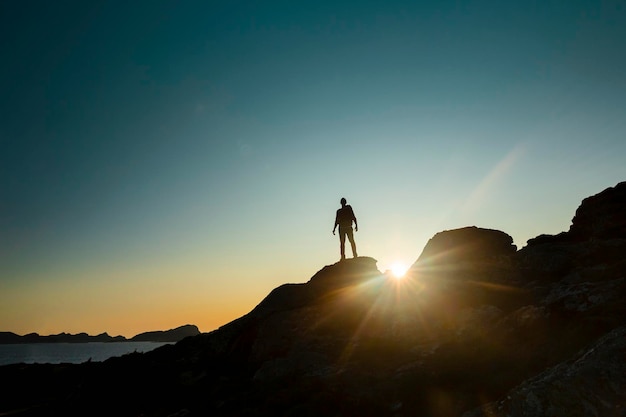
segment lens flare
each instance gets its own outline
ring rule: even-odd
[[[397,262],[392,264],[390,270],[394,278],[398,279],[403,279],[408,269],[408,267],[404,264],[400,262]]]

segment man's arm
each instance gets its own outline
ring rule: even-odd
[[[339,215],[338,217],[339,212],[337,212],[335,221],[332,233],[333,233],[334,236],[335,234],[335,232],[338,225],[338,219]]]
[[[355,231],[358,231],[358,223],[355,215],[354,212],[353,208],[350,205],[350,212],[355,225]]]

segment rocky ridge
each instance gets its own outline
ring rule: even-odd
[[[98,363],[75,365],[19,365],[0,367],[0,378],[13,382],[0,403],[0,413],[25,416],[64,415],[179,416],[187,415],[236,416],[461,416],[465,417],[580,416],[626,416],[626,264],[626,181],[582,201],[568,231],[554,236],[540,235],[518,251],[505,232],[475,227],[444,231],[433,236],[403,281],[393,280],[378,271],[374,258],[363,257],[325,266],[306,283],[282,285],[274,290],[248,314],[210,333],[201,334],[144,354],[136,353]]]

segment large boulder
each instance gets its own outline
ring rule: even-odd
[[[519,276],[515,263],[516,247],[511,236],[501,231],[471,226],[437,233],[429,240],[420,256],[409,270],[408,276],[424,284],[428,293],[426,297],[446,305],[446,314],[456,318],[462,309],[492,305],[507,311],[517,308],[529,302],[524,292],[519,289]]]
[[[597,194],[584,199],[575,214],[569,232],[573,238],[580,239],[603,239],[626,238],[626,181],[617,184],[616,186],[608,188]]]
[[[626,239],[626,181],[618,183],[615,187],[610,187],[595,195],[585,198],[577,209],[573,218],[569,230],[555,235],[542,234],[534,238],[528,240],[526,248],[549,244],[566,244],[578,242],[618,239]]]
[[[516,256],[526,281],[559,281],[565,276],[571,281],[580,276],[593,281],[620,278],[619,271],[624,270],[626,247],[626,182],[620,182],[615,187],[610,187],[595,195],[584,199],[578,208],[568,231],[553,235],[541,235],[529,240],[526,246],[520,250]]]
[[[445,231],[438,233],[428,241],[422,253],[414,265],[415,268],[425,268],[441,266],[451,267],[458,265],[505,262],[513,256],[517,249],[511,236],[499,230],[488,229],[472,226],[463,228]]]

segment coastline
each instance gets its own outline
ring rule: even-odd
[[[87,362],[103,362],[110,358],[135,353],[143,353],[174,343],[172,342],[160,342],[146,341],[140,342],[127,340],[119,342],[102,342],[68,343],[61,342],[51,343],[36,343],[8,344],[0,345],[0,366],[9,366],[19,364],[79,364]]]

